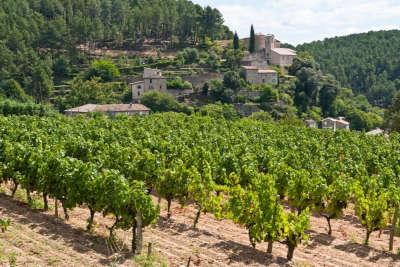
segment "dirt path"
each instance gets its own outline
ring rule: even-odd
[[[8,266],[10,259],[15,258],[17,266],[136,266],[129,253],[129,247],[131,235],[129,231],[117,231],[118,238],[121,242],[118,249],[109,245],[107,241],[107,227],[112,224],[112,218],[103,218],[100,214],[96,215],[96,230],[94,234],[89,234],[85,231],[86,221],[89,213],[87,209],[81,208],[74,209],[70,215],[71,219],[67,223],[54,217],[53,212],[46,213],[32,210],[24,204],[5,195],[0,193],[0,217],[10,218],[13,222],[6,232],[0,235],[0,265]],[[287,265],[285,260],[286,252],[286,247],[278,243],[274,244],[273,258],[265,255],[266,245],[262,244],[253,249],[249,244],[246,230],[227,220],[217,220],[210,214],[202,215],[197,230],[191,228],[195,212],[192,207],[181,208],[175,203],[173,209],[173,217],[170,221],[165,219],[166,213],[163,208],[160,220],[155,226],[147,228],[145,232],[145,241],[153,242],[154,251],[165,257],[171,266],[185,266],[190,256],[193,266],[282,266]],[[395,254],[385,252],[388,245],[388,232],[383,232],[380,238],[376,232],[371,237],[370,247],[361,245],[364,235],[364,231],[358,223],[355,217],[348,212],[343,219],[332,221],[333,237],[326,235],[326,221],[322,218],[312,217],[312,228],[307,246],[302,246],[295,251],[294,266],[400,266],[400,257]],[[395,239],[395,252],[399,248],[400,238]]]

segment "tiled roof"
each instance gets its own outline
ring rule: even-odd
[[[322,120],[323,122],[326,121],[330,121],[346,125],[347,125],[351,124],[343,119],[337,119],[329,117],[327,118],[326,118]]]
[[[254,66],[242,66],[244,69],[249,70],[258,70],[258,67]]]
[[[296,56],[296,52],[294,50],[287,48],[274,48],[271,50],[279,54],[280,55],[292,56]]]
[[[278,73],[274,70],[266,69],[260,69],[259,68],[258,73],[268,73],[273,74]]]
[[[120,112],[139,111],[149,111],[151,110],[147,107],[141,104],[111,104],[101,105],[91,104],[87,104],[82,106],[73,108],[66,110],[66,112],[77,113],[101,112]]]

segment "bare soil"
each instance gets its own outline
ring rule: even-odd
[[[173,203],[173,215],[171,220],[166,219],[165,203],[163,202],[161,217],[156,225],[145,229],[145,242],[153,242],[153,251],[166,259],[170,266],[186,266],[190,257],[192,266],[400,266],[400,257],[393,253],[387,252],[388,242],[388,231],[384,231],[379,238],[378,231],[371,235],[370,246],[361,245],[366,233],[357,220],[348,210],[343,218],[332,222],[333,235],[328,237],[326,221],[322,218],[314,216],[311,220],[310,240],[296,250],[293,263],[287,263],[285,259],[287,250],[284,245],[275,242],[272,256],[266,255],[266,244],[259,244],[255,250],[249,245],[247,230],[227,220],[217,220],[210,214],[202,215],[197,229],[192,228],[195,211],[192,206],[181,208],[177,203]],[[14,259],[17,266],[138,266],[128,251],[131,238],[131,231],[117,230],[118,244],[111,244],[107,241],[108,231],[106,227],[112,224],[112,218],[104,218],[100,213],[95,216],[96,226],[94,233],[87,233],[85,229],[89,211],[81,206],[70,212],[70,218],[68,222],[54,216],[54,211],[46,212],[31,209],[23,202],[13,199],[2,193],[0,197],[0,218],[10,218],[12,223],[5,233],[0,233],[0,266],[8,266]],[[400,238],[395,239],[395,251],[399,250]]]

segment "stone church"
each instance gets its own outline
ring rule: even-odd
[[[243,65],[260,67],[270,65],[285,67],[292,65],[293,61],[296,56],[296,52],[294,50],[287,48],[281,48],[281,42],[275,38],[274,34],[266,34],[268,35],[260,34],[255,34],[255,53],[247,56],[243,59]],[[247,47],[249,46],[250,37],[243,40]]]

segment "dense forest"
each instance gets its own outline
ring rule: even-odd
[[[385,107],[389,105],[396,91],[400,89],[400,30],[393,30],[391,31],[385,31],[371,32],[327,39],[306,44],[300,45],[296,48],[300,51],[305,51],[310,52],[319,64],[322,71],[333,75],[340,81],[343,86],[352,88],[354,92],[364,94],[373,105],[377,105]]]
[[[2,0],[0,4],[0,81],[4,82],[15,81],[30,95],[38,102],[48,99],[53,84],[53,77],[68,74],[69,63],[75,64],[80,63],[81,59],[76,47],[80,44],[87,44],[117,48],[133,48],[147,40],[155,43],[162,43],[168,46],[199,43],[207,37],[211,39],[220,39],[231,37],[232,33],[223,24],[223,18],[219,11],[210,7],[203,8],[186,0],[45,0]]]

